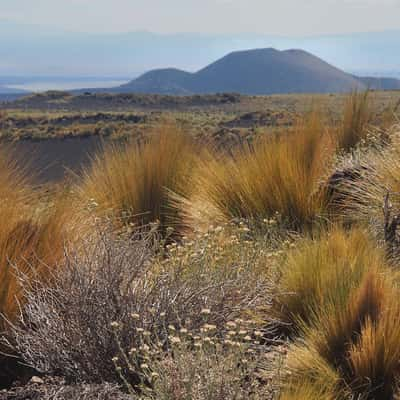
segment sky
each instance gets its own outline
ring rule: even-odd
[[[162,33],[194,32],[199,33],[258,33],[288,36],[300,36],[364,32],[400,29],[400,0],[0,0],[0,19],[44,26],[54,26],[69,31],[98,33],[115,32],[148,31]]]

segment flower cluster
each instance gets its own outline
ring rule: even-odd
[[[140,341],[139,347],[114,357],[113,361],[117,371],[129,390],[134,396],[139,391],[144,399],[161,398],[174,385],[178,385],[188,398],[196,398],[196,391],[199,386],[212,386],[208,389],[216,392],[222,390],[227,393],[239,393],[239,399],[251,398],[254,389],[258,393],[272,390],[269,383],[272,372],[270,360],[266,355],[277,352],[273,348],[266,345],[265,334],[258,321],[254,320],[237,318],[227,322],[221,327],[209,322],[212,316],[212,310],[205,308],[198,311],[203,319],[203,323],[198,330],[183,326],[167,325],[168,334],[164,341],[153,338],[144,329],[136,329],[135,335],[139,335]],[[141,378],[138,384],[132,385],[124,374],[127,369],[136,371],[137,375]]]

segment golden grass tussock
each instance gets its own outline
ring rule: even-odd
[[[69,222],[68,214],[65,209],[66,205],[56,204],[43,211],[38,215],[14,215],[8,208],[0,207],[0,216],[7,218],[7,225],[0,230],[0,310],[7,318],[12,319],[17,311],[20,304],[23,300],[23,295],[18,278],[21,273],[27,278],[43,282],[50,278],[55,269],[62,261],[65,243],[68,239],[67,227]]]
[[[349,297],[346,304],[339,305],[333,301],[320,311],[318,321],[305,329],[304,339],[293,346],[288,357],[288,367],[291,372],[293,386],[302,385],[306,381],[318,387],[319,382],[332,382],[332,368],[340,378],[335,381],[335,391],[337,398],[342,398],[341,393],[351,391],[353,398],[366,399],[392,399],[396,391],[400,370],[398,362],[400,339],[399,329],[400,325],[399,313],[398,290],[393,284],[387,275],[375,270],[367,273],[360,285]],[[321,364],[330,368],[320,368]]]
[[[398,98],[397,101],[394,101],[383,111],[381,119],[379,122],[379,127],[384,133],[385,129],[390,131],[393,126],[399,123],[399,119],[400,101]]]
[[[359,284],[360,286],[352,291],[347,298],[347,302],[341,299],[332,298],[323,309],[319,311],[318,320],[313,321],[310,327],[305,327],[306,334],[320,356],[330,364],[335,367],[341,366],[341,372],[350,375],[346,364],[347,350],[349,343],[358,340],[362,328],[366,321],[370,320],[375,323],[379,320],[384,307],[385,289],[389,289],[387,282],[383,279],[377,271],[369,271]]]
[[[43,203],[39,191],[35,191],[26,172],[14,162],[13,153],[10,148],[0,149],[0,218],[3,222],[0,227],[0,313],[4,314],[6,318],[12,319],[19,307],[19,303],[23,300],[20,285],[18,281],[18,274],[22,273],[35,279],[43,279],[49,276],[47,268],[54,268],[62,258],[64,241],[69,221],[68,206],[67,202],[56,197],[51,203]],[[0,329],[4,327],[4,320],[0,324]]]
[[[278,214],[293,228],[301,229],[310,225],[324,212],[326,199],[324,193],[320,188],[319,183],[326,170],[327,165],[333,153],[334,146],[319,115],[315,113],[297,124],[293,133],[270,137],[264,136],[251,146],[245,146],[235,150],[231,156],[218,154],[205,160],[196,179],[199,192],[197,201],[203,205],[207,204],[213,219],[228,220],[235,218],[256,219],[270,218]]]
[[[190,135],[186,135],[175,126],[167,126],[161,128],[142,144],[135,143],[124,146],[113,146],[94,158],[90,167],[85,170],[83,181],[79,189],[81,197],[86,204],[94,203],[96,211],[102,215],[112,214],[120,218],[125,223],[132,223],[139,226],[159,221],[162,233],[170,226],[177,231],[183,230],[183,222],[179,209],[173,199],[174,195],[186,197],[193,189],[191,178],[198,156],[196,147]]]
[[[278,297],[275,307],[278,318],[289,325],[289,331],[296,332],[305,323],[309,323],[318,317],[320,313],[329,303],[334,301],[337,305],[346,303],[350,295],[359,285],[365,274],[370,270],[385,268],[385,256],[384,251],[378,248],[375,242],[364,229],[357,228],[347,231],[339,227],[334,227],[329,231],[321,234],[319,238],[307,238],[299,241],[295,249],[288,253],[286,262],[282,264],[280,285],[281,291],[284,295]]]
[[[290,346],[285,366],[287,371],[287,377],[283,383],[283,398],[294,399],[293,395],[297,393],[304,393],[303,396],[309,395],[313,400],[316,393],[320,394],[324,399],[324,395],[327,399],[337,399],[338,391],[342,394],[347,391],[338,388],[340,387],[341,377],[339,371],[320,355],[315,347],[312,347],[308,342],[300,340]]]
[[[0,149],[0,217],[3,222],[0,229],[0,312],[5,313],[13,306],[14,300],[10,300],[10,294],[13,293],[13,287],[15,284],[15,279],[12,274],[9,258],[21,251],[22,242],[30,242],[26,236],[24,231],[20,236],[17,231],[23,232],[23,216],[29,206],[29,201],[32,201],[33,193],[29,185],[29,180],[27,174],[21,169],[17,165],[14,160],[13,153],[9,147]],[[24,228],[31,230],[27,226]]]
[[[373,118],[373,110],[370,103],[370,93],[368,90],[361,92],[355,91],[350,95],[348,97],[345,104],[342,118],[343,118],[337,134],[338,147],[339,149],[347,152],[355,148],[357,144],[366,139],[368,135],[371,122]]]
[[[18,210],[18,205],[23,205],[25,206],[32,194],[30,176],[28,172],[29,164],[24,169],[17,163],[14,151],[11,146],[1,144],[0,149],[0,185],[2,204],[10,207],[14,204],[16,205],[15,210]],[[17,213],[21,213],[20,209]]]
[[[298,384],[299,385],[288,386],[279,397],[279,400],[337,400],[339,399],[335,393],[331,390],[323,383],[319,386],[306,381],[302,385]],[[350,400],[351,397],[342,396],[341,399],[344,400],[346,399]]]
[[[394,302],[393,306],[387,310],[378,323],[368,319],[362,329],[359,341],[352,345],[349,352],[349,359],[350,369],[354,377],[353,385],[360,391],[366,392],[371,394],[371,398],[377,398],[388,399],[392,397],[396,391],[396,386],[400,373],[399,363],[400,355],[400,312],[398,304]]]

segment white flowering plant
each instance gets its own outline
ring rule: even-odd
[[[168,336],[164,342],[154,338],[144,330],[135,333],[140,335],[140,345],[126,353],[123,349],[113,359],[115,367],[130,394],[136,399],[149,400],[175,400],[186,399],[190,400],[269,399],[276,395],[278,378],[282,359],[279,346],[267,346],[264,330],[260,329],[258,321],[238,319],[227,322],[222,330],[217,329],[217,325],[207,322],[211,315],[210,309],[203,309],[198,312],[205,320],[200,329],[194,330],[184,327],[168,326]],[[123,374],[127,370],[139,371],[140,381],[135,387]]]

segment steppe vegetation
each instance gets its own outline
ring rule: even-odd
[[[19,164],[8,146],[0,150],[0,304],[2,337],[0,378],[5,385],[16,379],[30,382],[25,388],[9,390],[10,398],[68,399],[72,392],[78,399],[205,400],[276,399],[385,400],[400,398],[400,336],[399,263],[400,241],[397,230],[400,220],[400,131],[396,124],[395,106],[378,112],[368,93],[354,93],[343,100],[340,113],[333,118],[322,106],[296,115],[292,122],[264,135],[260,130],[253,138],[228,147],[171,122],[151,125],[150,133],[133,142],[108,144],[75,179],[55,185],[37,186],[29,167]]]

